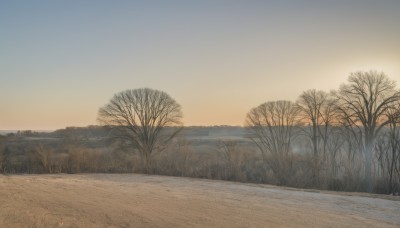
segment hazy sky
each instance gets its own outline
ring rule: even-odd
[[[182,105],[185,125],[242,125],[249,109],[266,101],[281,99],[295,100],[302,91],[312,88],[330,91],[345,81],[351,71],[374,69],[385,72],[400,85],[400,1],[337,0],[327,1],[266,1],[225,1],[219,0],[183,1],[113,1],[87,0],[43,1],[0,1],[0,130],[21,129],[51,129],[96,124],[97,109],[106,104],[113,95],[121,90],[145,87],[166,91]]]

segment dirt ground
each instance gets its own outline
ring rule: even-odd
[[[0,175],[0,227],[400,227],[400,202],[395,198],[363,194],[337,194],[329,192],[304,191],[271,186],[185,178],[128,174],[96,174],[70,175],[62,174],[60,175],[14,175],[8,176]]]

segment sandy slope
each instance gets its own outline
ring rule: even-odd
[[[368,227],[400,227],[400,201],[366,197],[298,191],[270,186],[184,178],[123,174],[89,174],[85,175],[24,175],[0,176],[0,227],[205,227]]]

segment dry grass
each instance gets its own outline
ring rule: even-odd
[[[104,174],[62,175],[22,175],[0,176],[0,227],[268,227],[400,227],[400,201],[366,197],[331,194],[302,191],[297,191],[271,186],[185,178],[126,174]]]

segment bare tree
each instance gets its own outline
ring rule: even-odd
[[[179,156],[179,160],[177,162],[177,166],[180,171],[180,175],[183,176],[187,175],[190,167],[189,166],[189,161],[191,160],[192,152],[193,154],[192,148],[190,142],[183,138],[179,139],[176,141],[177,147],[176,151]]]
[[[288,178],[290,174],[291,160],[290,156],[291,154],[291,142],[293,134],[293,129],[299,110],[295,104],[289,101],[277,101],[275,102],[266,102],[252,109],[247,115],[246,123],[252,133],[250,137],[262,153],[263,159],[272,170],[281,184],[287,184]]]
[[[333,126],[331,132],[327,138],[327,149],[329,152],[327,158],[327,163],[330,168],[330,173],[331,177],[335,178],[337,177],[340,166],[340,161],[342,158],[342,153],[343,145],[346,141],[346,137],[342,134],[341,133],[342,129],[334,127]]]
[[[2,172],[3,174],[4,170],[3,167],[7,158],[5,151],[5,148],[3,140],[4,140],[4,136],[0,135],[0,172]]]
[[[328,139],[331,123],[334,118],[335,113],[333,105],[335,101],[328,96],[330,95],[323,91],[317,91],[314,89],[312,90],[308,90],[302,93],[298,99],[297,104],[300,110],[301,122],[310,126],[310,129],[304,128],[305,135],[310,139],[312,147],[313,161],[313,178],[314,183],[318,179],[320,166],[321,162],[326,159],[326,154]]]
[[[384,114],[391,106],[400,99],[400,92],[396,90],[396,83],[388,78],[384,73],[373,71],[367,72],[356,72],[351,74],[348,79],[348,83],[341,85],[340,90],[334,93],[338,102],[337,108],[340,112],[347,128],[352,131],[356,138],[360,135],[362,151],[365,157],[365,165],[364,174],[367,191],[372,191],[371,163],[373,155],[374,142],[381,130],[385,126],[390,122]]]
[[[322,91],[316,91],[315,89],[309,90],[302,93],[298,99],[297,103],[300,109],[300,113],[302,116],[302,122],[311,125],[311,131],[309,135],[308,135],[312,142],[313,148],[313,155],[316,157],[318,154],[318,148],[319,140],[318,129],[322,122],[322,117],[321,117],[323,105],[326,103],[328,95]]]
[[[169,142],[181,129],[181,120],[182,116],[181,107],[174,99],[164,92],[147,88],[140,88],[142,89],[127,90],[114,95],[114,97],[103,107],[99,109],[98,116],[98,121],[106,125],[114,127],[118,130],[123,141],[129,142],[138,150],[145,165],[147,172],[150,172],[151,162],[151,158],[153,154],[164,150]]]
[[[225,139],[226,140],[219,140],[217,144],[218,151],[222,154],[226,167],[225,177],[228,179],[233,179],[237,173],[237,168],[241,165],[239,164],[241,159],[239,158],[240,154],[237,141]]]
[[[51,149],[47,148],[40,143],[33,149],[33,153],[40,163],[43,168],[45,172],[52,173],[53,173],[52,166],[52,161],[53,152]]]
[[[391,108],[387,110],[386,114],[389,121],[388,127],[384,133],[378,138],[375,146],[377,152],[376,156],[378,160],[380,174],[386,182],[388,189],[389,193],[400,191],[400,126],[400,102]]]

